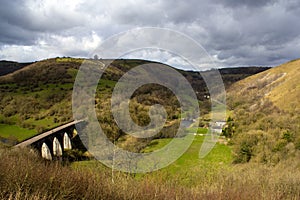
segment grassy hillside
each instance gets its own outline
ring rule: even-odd
[[[12,126],[29,130],[30,134],[13,133],[14,128],[8,129],[0,129],[0,136],[14,138],[20,141],[33,134],[40,133],[54,127],[72,120],[71,98],[73,85],[78,69],[82,63],[83,59],[65,58],[66,57],[43,60],[34,63],[12,73],[0,77],[0,124],[5,124],[2,126]],[[150,106],[154,104],[159,104],[164,105],[168,115],[168,122],[165,128],[155,138],[172,137],[174,130],[178,125],[178,120],[180,113],[179,105],[177,99],[170,90],[158,85],[148,84],[138,89],[131,98],[130,108],[131,116],[135,122],[141,125],[147,125],[150,119],[148,113]],[[123,132],[119,130],[113,119],[110,109],[110,102],[111,94],[116,83],[123,74],[135,66],[152,62],[143,60],[122,60],[115,60],[104,73],[103,77],[99,82],[96,94],[96,110],[99,122],[109,138],[123,140],[127,138]],[[210,101],[203,96],[208,92],[204,81],[198,73],[178,70],[181,73],[185,76],[197,93],[202,114],[208,113],[209,109]],[[266,68],[251,67],[247,68],[220,69],[224,82],[225,86],[228,87],[234,82],[261,71],[266,70]],[[141,149],[145,146],[136,147],[135,152]],[[96,61],[90,60],[91,64]]]
[[[6,127],[10,125],[16,128],[24,128],[30,130],[30,134],[15,133],[13,128],[0,129],[0,136],[12,139],[14,138],[20,141],[32,135],[32,129],[36,134],[72,120],[71,97],[73,86],[77,71],[83,60],[70,58],[57,58],[37,62],[13,73],[0,77],[0,123],[2,127]],[[98,119],[109,138],[117,139],[124,134],[118,128],[114,121],[110,112],[110,99],[113,88],[117,80],[128,70],[137,65],[145,63],[149,63],[149,61],[135,60],[117,60],[108,68],[99,83],[96,95],[96,108],[98,115]],[[140,88],[135,94],[132,99],[131,108],[133,120],[142,125],[147,124],[150,119],[147,114],[151,104],[159,103],[165,106],[169,114],[169,120],[173,120],[171,117],[178,115],[179,111],[173,108],[177,106],[174,95],[172,96],[169,91],[162,87],[152,85]],[[149,93],[154,93],[153,97],[148,98]],[[163,96],[163,98],[154,98],[158,95]],[[167,96],[169,97],[170,102],[165,101]],[[166,128],[166,135],[168,131]]]
[[[1,136],[5,138],[11,138],[9,139],[13,140],[12,137],[16,137],[14,138],[17,139],[23,140],[36,134],[34,130],[30,130],[23,128],[21,128],[15,125],[0,124],[0,132],[2,133]]]
[[[300,60],[295,60],[247,78],[232,85],[227,95],[230,108],[234,113],[233,117],[234,121],[230,124],[234,124],[232,128],[235,132],[234,142],[236,143],[236,162],[245,162],[251,160],[268,163],[276,163],[291,156],[296,158],[299,154],[300,146],[300,66]]]
[[[66,64],[62,62],[57,62],[53,59],[35,63],[5,76],[0,77],[0,124],[12,125],[34,131],[36,134],[40,132],[71,120],[71,107],[70,103],[73,84],[74,76],[71,72],[79,67],[79,63],[73,62]],[[20,141],[27,137],[20,135],[23,133],[14,134],[14,132],[2,129],[0,136],[2,136],[10,134]]]

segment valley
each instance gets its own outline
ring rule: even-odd
[[[72,113],[72,101],[73,83],[83,59],[65,58],[53,58],[36,62],[8,74],[0,76],[0,153],[1,163],[0,182],[3,192],[0,192],[0,197],[7,197],[6,194],[18,192],[21,197],[29,199],[74,198],[87,199],[96,198],[131,199],[247,199],[295,199],[299,198],[300,135],[299,80],[300,60],[295,60],[272,68],[260,67],[227,68],[219,70],[227,93],[227,118],[221,134],[222,138],[215,145],[211,152],[204,158],[199,158],[199,151],[209,131],[211,112],[209,94],[204,81],[197,72],[176,70],[186,78],[197,93],[198,103],[201,113],[198,124],[193,124],[188,129],[195,137],[188,149],[182,156],[166,168],[148,173],[125,173],[106,167],[89,155],[87,159],[78,159],[85,153],[77,150],[70,151],[68,156],[73,160],[55,161],[49,162],[41,159],[38,152],[27,149],[11,149],[10,147],[26,139],[74,120]],[[129,107],[131,118],[137,125],[144,126],[150,123],[150,119],[148,114],[151,106],[157,104],[163,105],[167,113],[167,120],[162,130],[150,138],[136,138],[127,134],[118,127],[111,112],[111,100],[113,89],[120,78],[128,71],[136,66],[154,62],[145,60],[127,59],[116,60],[107,68],[96,89],[95,108],[97,119],[107,138],[119,147],[131,152],[148,153],[158,150],[177,139],[174,134],[179,125],[181,117],[188,119],[193,115],[191,110],[182,116],[178,100],[170,90],[157,84],[148,84],[138,88],[131,97]],[[138,186],[140,192],[135,192]],[[91,59],[90,63],[97,62]],[[9,183],[6,187],[3,183]]]

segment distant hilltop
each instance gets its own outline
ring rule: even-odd
[[[33,62],[24,63],[20,63],[11,61],[7,61],[4,60],[0,61],[0,76],[2,76],[13,72],[23,68],[33,63]]]

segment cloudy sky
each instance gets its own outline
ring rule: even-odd
[[[64,1],[54,0],[0,0],[0,60],[33,61],[59,56],[88,57],[100,43],[115,34],[139,27],[155,27],[166,28],[184,33],[202,45],[218,66],[233,66],[264,65],[273,66],[300,57],[300,0],[294,0],[173,0],[112,0],[108,1],[94,0],[68,0]],[[149,58],[154,59],[160,58],[157,52],[143,53],[139,52],[137,55],[145,59]],[[177,58],[172,58],[175,63]]]

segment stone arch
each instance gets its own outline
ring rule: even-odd
[[[52,160],[52,156],[49,148],[47,144],[45,143],[43,143],[42,146],[41,150],[42,156],[42,158],[49,160]]]
[[[63,139],[63,144],[64,150],[67,150],[72,149],[71,141],[67,133],[65,131]]]
[[[53,142],[53,155],[56,156],[62,156],[62,149],[61,145],[59,141],[56,137],[54,137]]]

